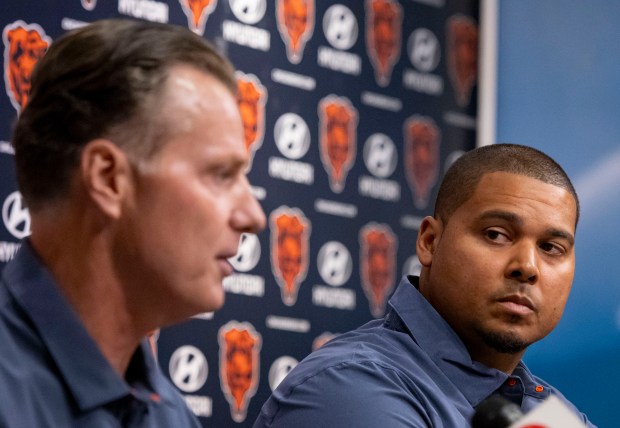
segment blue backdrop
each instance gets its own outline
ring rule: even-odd
[[[498,141],[528,144],[547,152],[562,164],[573,179],[582,203],[582,215],[576,239],[577,265],[575,280],[563,320],[551,335],[528,351],[526,359],[534,371],[557,386],[601,427],[617,427],[618,386],[620,382],[620,274],[620,228],[617,218],[620,207],[620,46],[620,6],[617,2],[601,0],[584,1],[578,0],[522,0],[500,2],[498,90]]]

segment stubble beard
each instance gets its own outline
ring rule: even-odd
[[[492,331],[480,331],[479,333],[485,344],[499,353],[510,354],[517,354],[525,350],[530,344],[516,334],[509,332],[502,332],[500,333]]]

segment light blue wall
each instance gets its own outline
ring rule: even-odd
[[[556,330],[546,339],[529,349],[526,360],[534,372],[557,386],[600,427],[615,427],[620,398],[620,247],[620,2],[613,0],[499,0],[499,44],[497,141],[531,145],[548,153],[563,165],[573,180],[581,200],[582,207],[581,218],[577,233],[577,267],[572,293],[563,318]]]

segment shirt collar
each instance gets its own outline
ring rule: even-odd
[[[423,349],[440,369],[464,395],[472,406],[476,406],[501,386],[509,378],[507,374],[472,360],[465,346],[456,333],[417,289],[418,277],[409,276],[402,279],[400,284],[389,302],[390,307],[398,314],[415,342]]]
[[[28,240],[25,240],[12,262],[5,267],[3,274],[8,290],[30,319],[57,367],[74,400],[82,411],[90,410],[132,394],[142,398],[114,371],[84,327],[73,309],[61,293],[50,273],[45,269]],[[162,378],[156,376],[156,363],[145,340],[132,356],[132,364],[144,370],[145,386],[152,389],[155,394],[151,399],[172,402],[168,388],[161,388]]]

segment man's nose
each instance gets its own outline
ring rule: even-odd
[[[510,278],[518,280],[520,282],[533,284],[538,280],[539,274],[539,265],[538,248],[535,243],[527,242],[522,242],[512,247],[514,251],[506,270],[506,276]]]
[[[241,194],[238,200],[237,205],[233,213],[232,220],[232,224],[235,229],[243,233],[257,233],[264,229],[266,224],[266,218],[263,210],[258,201],[253,194],[247,178],[244,178],[242,185]]]

